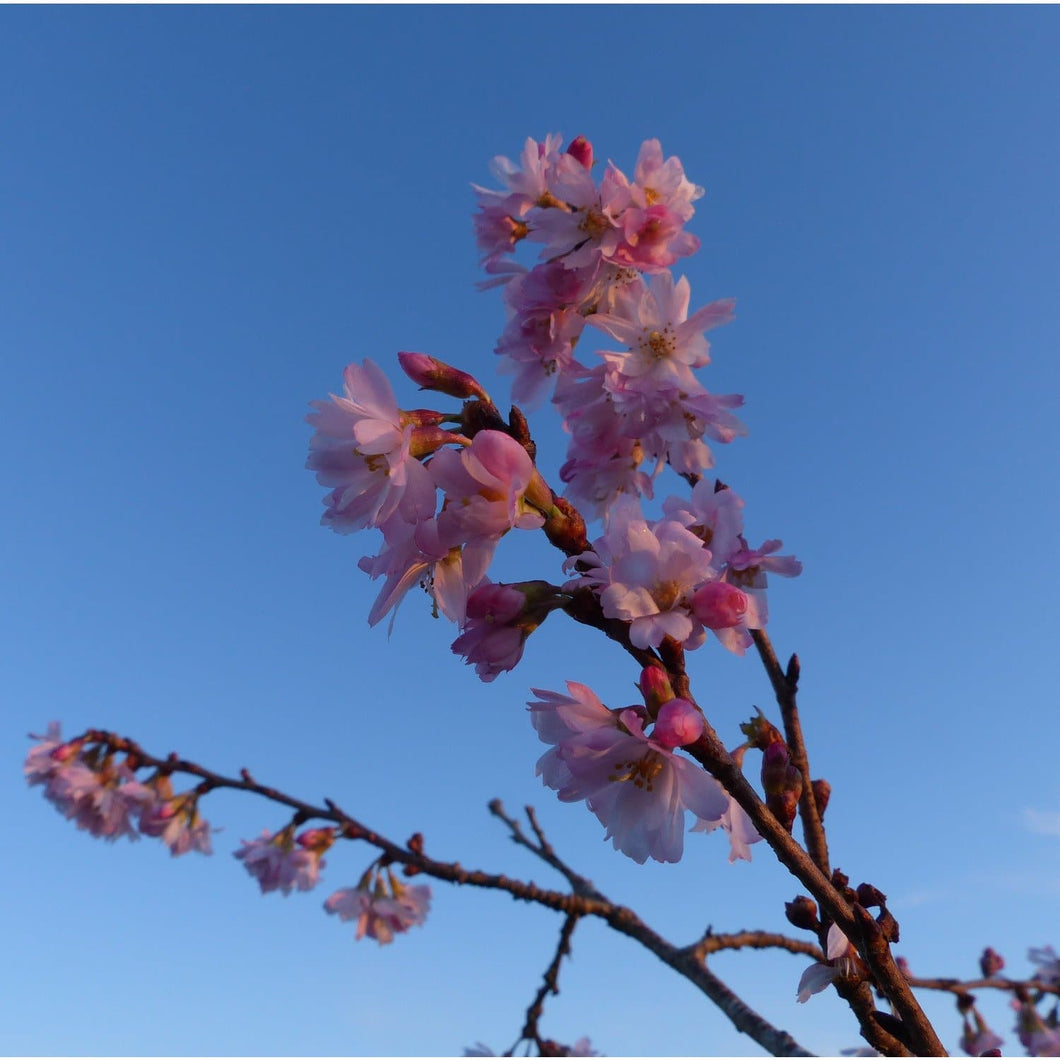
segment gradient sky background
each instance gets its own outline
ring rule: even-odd
[[[498,292],[477,293],[470,182],[491,183],[487,162],[551,131],[585,135],[630,173],[642,139],[657,136],[707,191],[690,226],[704,249],[675,270],[691,277],[694,304],[735,295],[739,320],[713,336],[709,389],[744,393],[750,436],[719,453],[719,473],[744,496],[750,538],[780,537],[806,564],[802,579],[773,583],[770,632],[780,654],[801,653],[803,715],[814,770],[835,788],[828,818],[834,863],[886,891],[903,930],[899,948],[917,973],[971,976],[987,943],[1025,975],[1027,945],[1060,944],[1060,777],[1057,765],[1058,279],[1060,156],[1060,12],[1055,8],[6,8],[0,11],[0,344],[5,472],[2,790],[9,850],[0,914],[3,1053],[453,1054],[477,1040],[508,1049],[552,952],[558,919],[505,898],[438,887],[429,924],[381,950],[320,910],[331,889],[354,884],[370,857],[351,845],[332,851],[322,888],[309,895],[263,898],[230,851],[286,817],[249,797],[212,796],[216,856],[173,859],[154,841],[108,845],[77,832],[20,779],[28,731],[106,726],[233,774],[240,768],[310,801],[330,797],[399,841],[421,829],[433,855],[559,885],[548,869],[518,852],[484,812],[489,798],[536,804],[556,847],[597,885],[682,943],[713,927],[784,929],[782,906],[799,888],[760,846],[752,864],[728,865],[724,839],[692,837],[680,866],[637,866],[612,850],[585,807],[561,805],[532,775],[541,747],[524,715],[528,689],[585,681],[613,706],[631,701],[635,669],[617,650],[556,617],[531,639],[521,667],[486,687],[448,650],[454,631],[410,596],[390,638],[364,618],[377,589],[355,566],[375,541],[341,538],[318,527],[321,491],[305,468],[307,402],[337,389],[345,363],[414,348],[461,364],[499,391],[492,348],[504,322]],[[608,1054],[755,1053],[755,1045],[649,955],[585,922],[542,1029],[565,1042],[586,1034]],[[831,1052],[860,1043],[853,1023],[834,995],[793,1004],[802,958],[739,953],[711,966],[810,1049]],[[692,658],[696,691],[730,744],[754,705],[773,707],[762,668],[708,645]],[[496,578],[558,577],[554,558],[527,535],[502,547]],[[547,477],[559,464],[554,413],[534,418]],[[960,1028],[949,1001],[927,1002],[954,1048]],[[986,1013],[1018,1050],[1004,1003],[984,998]],[[422,402],[395,376],[399,403]]]

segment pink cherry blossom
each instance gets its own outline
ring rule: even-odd
[[[327,912],[339,916],[342,921],[357,919],[356,940],[366,937],[375,939],[382,945],[390,943],[395,934],[404,933],[411,927],[424,924],[430,906],[431,891],[429,886],[406,886],[394,881],[395,893],[386,894],[379,885],[375,893],[363,887],[339,889],[323,903]]]
[[[593,551],[575,558],[584,568],[580,581],[594,586],[599,594],[605,616],[630,622],[630,641],[639,648],[657,647],[666,636],[693,647],[702,640],[702,633],[689,606],[689,598],[702,583],[717,576],[711,566],[711,554],[698,537],[676,521],[664,520],[650,525],[643,519],[638,505],[630,500],[624,500],[613,507],[605,535],[594,543]]]
[[[1060,1028],[1050,1026],[1042,1019],[1033,1002],[1014,998],[1010,1004],[1017,1014],[1016,1030],[1020,1041],[1027,1050],[1029,1055],[1035,1056],[1060,1057]]]
[[[524,497],[535,476],[533,462],[522,445],[506,433],[495,430],[483,430],[476,434],[470,446],[460,451],[447,450],[437,453],[429,464],[430,476],[445,495],[445,504],[437,519],[440,539],[450,547],[485,538],[497,539],[512,528],[533,529],[540,527],[544,521],[542,514],[527,503]]]
[[[139,831],[145,835],[161,838],[168,847],[172,856],[176,857],[193,850],[209,855],[212,851],[211,834],[212,830],[208,822],[199,816],[196,799],[186,794],[174,798],[157,799],[145,807],[139,821]]]
[[[659,271],[673,265],[679,258],[694,253],[699,249],[700,241],[695,235],[683,230],[683,218],[660,203],[643,209],[629,208],[622,213],[620,220],[621,237],[607,255],[607,260],[616,264],[635,267],[643,271]]]
[[[608,167],[598,188],[590,172],[572,155],[562,155],[549,173],[549,192],[560,205],[552,208],[534,209],[529,216],[530,226],[529,240],[546,244],[540,254],[542,260],[561,259],[567,268],[579,268],[596,265],[601,259],[609,260],[619,245],[621,234],[614,218],[628,200],[628,194],[622,186],[613,165]]]
[[[536,771],[564,802],[584,800],[605,827],[614,847],[641,864],[649,857],[662,862],[679,861],[683,851],[683,828],[686,809],[706,819],[719,819],[728,803],[720,785],[694,762],[674,755],[671,749],[645,736],[641,712],[632,707],[615,713],[607,709],[587,686],[567,681],[568,695],[535,689],[536,701],[530,701],[531,719],[542,741],[554,746],[539,759]]]
[[[989,1028],[977,1010],[973,1010],[975,1026],[971,1023],[967,1014],[963,1015],[963,1029],[959,1044],[967,1055],[975,1057],[982,1056],[991,1050],[998,1049],[1003,1045],[1004,1040]]]
[[[1028,952],[1028,959],[1038,966],[1034,977],[1042,982],[1055,986],[1060,986],[1060,957],[1052,946],[1031,947]]]
[[[528,631],[512,622],[522,613],[526,600],[525,594],[507,585],[497,585],[488,583],[478,587],[468,598],[463,632],[452,645],[452,652],[465,657],[466,662],[475,666],[478,676],[485,682],[493,681],[500,673],[513,669],[522,657],[524,644]]]
[[[317,473],[318,482],[331,490],[324,500],[327,509],[320,521],[341,534],[382,523],[400,509],[405,518],[414,521],[434,513],[435,492],[429,475],[412,451],[417,425],[402,416],[385,375],[371,360],[365,360],[361,366],[350,364],[344,371],[344,396],[331,395],[330,401],[316,401],[306,420],[316,428],[306,466]]]
[[[385,547],[377,556],[363,557],[357,565],[373,578],[384,577],[385,582],[369,614],[369,624],[374,625],[398,606],[406,593],[413,585],[420,584],[433,599],[436,608],[457,624],[463,624],[468,594],[480,583],[485,576],[499,537],[480,537],[462,547],[442,543],[436,518],[415,525],[393,518],[380,528],[384,535]]]
[[[138,839],[135,822],[154,796],[152,791],[136,780],[134,772],[125,764],[115,764],[110,755],[102,756],[98,747],[87,756],[83,751],[84,739],[62,743],[59,723],[51,722],[45,736],[31,736],[39,742],[27,755],[24,770],[29,785],[43,784],[45,797],[65,816],[91,835],[111,841],[123,837]]]
[[[744,501],[730,488],[721,488],[715,479],[701,479],[694,487],[690,498],[667,497],[663,504],[666,517],[679,521],[703,540],[712,553],[712,563],[721,571],[733,556],[743,548],[742,538]]]
[[[634,171],[634,182],[630,189],[630,198],[634,204],[642,208],[658,204],[663,204],[685,221],[689,220],[695,212],[691,204],[704,195],[704,189],[687,180],[680,160],[675,155],[664,160],[660,140],[650,139],[642,143]]]
[[[671,272],[665,271],[652,277],[650,282],[626,286],[611,313],[598,313],[588,318],[587,323],[603,331],[626,348],[625,352],[611,354],[621,374],[655,387],[687,386],[690,379],[688,370],[705,366],[710,361],[709,344],[703,336],[705,331],[733,320],[734,300],[727,299],[709,304],[689,317],[690,288],[687,278],[683,277],[675,283]]]
[[[318,883],[320,870],[325,864],[318,852],[295,844],[292,828],[287,828],[275,835],[265,829],[257,840],[243,841],[243,847],[234,853],[235,857],[243,861],[248,873],[257,880],[262,894],[278,890],[286,896],[293,890],[308,891]]]

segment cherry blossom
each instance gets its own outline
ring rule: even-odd
[[[651,525],[644,520],[637,503],[627,500],[614,506],[605,535],[594,543],[592,551],[574,559],[583,567],[581,578],[569,584],[588,583],[599,592],[604,615],[630,622],[630,641],[639,648],[657,647],[667,635],[691,648],[702,642],[702,630],[689,606],[689,599],[703,582],[717,577],[711,565],[711,553],[697,536],[676,521],[664,520]]]
[[[1060,986],[1060,958],[1052,946],[1042,946],[1044,947],[1030,948],[1027,959],[1038,966],[1034,977],[1045,983],[1056,986]]]
[[[197,800],[194,796],[187,794],[167,799],[156,799],[143,809],[139,822],[139,829],[142,834],[163,839],[173,857],[179,856],[194,850],[208,855],[212,853],[211,827],[198,813]]]
[[[380,880],[372,891],[364,887],[339,889],[323,903],[327,912],[339,916],[342,921],[357,919],[356,939],[373,938],[382,945],[390,943],[395,934],[404,933],[411,927],[424,924],[430,906],[431,888],[424,885],[408,886],[391,879],[392,892],[387,893]]]
[[[330,401],[316,401],[306,420],[316,428],[311,441],[307,467],[316,472],[318,482],[332,491],[324,499],[326,510],[320,521],[340,533],[348,533],[369,526],[378,526],[400,509],[404,517],[413,521],[434,514],[435,494],[431,478],[416,456],[425,455],[415,443],[421,426],[400,412],[386,376],[371,360],[365,360],[362,365],[350,364],[344,371],[344,396],[331,395]],[[442,439],[432,432],[433,443],[426,447],[428,452]]]
[[[690,285],[684,276],[676,284],[669,270],[652,277],[649,283],[640,282],[627,286],[616,299],[613,312],[593,314],[586,323],[603,331],[626,348],[624,352],[604,351],[622,376],[638,381],[644,388],[687,387],[693,382],[690,370],[709,364],[709,344],[703,336],[703,332],[733,320],[734,301],[730,299],[714,302],[689,317]]]
[[[293,890],[308,891],[318,883],[320,870],[325,865],[319,848],[311,849],[301,843],[296,844],[293,834],[293,828],[289,827],[276,834],[264,830],[259,838],[251,841],[244,841],[241,849],[232,855],[243,861],[248,873],[257,880],[262,894],[278,890],[286,896]]]
[[[495,430],[483,430],[476,434],[470,446],[460,451],[444,450],[436,454],[429,464],[430,476],[445,495],[445,504],[437,519],[440,539],[451,547],[477,539],[496,539],[512,528],[535,529],[543,525],[544,517],[523,498],[536,479],[533,462],[522,445],[506,433]],[[544,502],[551,505],[551,493]]]
[[[722,787],[693,761],[674,755],[670,748],[644,735],[642,708],[609,711],[587,686],[567,681],[568,695],[533,688],[538,699],[529,703],[532,722],[541,740],[554,746],[538,760],[537,772],[564,802],[584,800],[605,827],[614,847],[641,864],[649,857],[664,862],[680,861],[683,850],[683,829],[686,809],[705,819],[720,819],[728,803]]]

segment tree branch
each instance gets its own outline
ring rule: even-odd
[[[692,947],[678,948],[647,926],[632,909],[614,903],[562,862],[552,849],[531,811],[530,821],[539,842],[533,843],[505,813],[498,799],[490,803],[490,812],[508,824],[514,841],[527,848],[569,880],[573,893],[555,891],[503,875],[465,869],[457,862],[442,862],[426,856],[419,841],[403,847],[367,827],[327,798],[323,807],[315,806],[259,783],[244,769],[240,779],[223,776],[173,754],[163,760],[146,753],[135,741],[101,730],[87,730],[84,740],[106,744],[109,749],[130,756],[130,768],[154,768],[169,774],[180,772],[202,778],[201,792],[224,788],[249,792],[295,810],[295,819],[299,823],[318,818],[338,825],[341,838],[364,841],[382,852],[390,862],[405,865],[408,876],[421,874],[450,883],[502,891],[516,899],[537,904],[575,918],[594,916],[606,922],[613,930],[635,940],[700,989],[738,1028],[775,1056],[812,1056],[792,1036],[770,1024],[706,968]]]
[[[799,805],[806,847],[816,864],[827,874],[830,870],[826,835],[812,785],[808,759],[796,699],[799,668],[798,657],[793,654],[787,673],[782,670],[768,635],[764,630],[751,630],[753,640],[771,682],[782,717],[791,762],[802,774],[803,784]]]

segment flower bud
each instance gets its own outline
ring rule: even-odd
[[[691,598],[691,607],[697,619],[706,627],[714,630],[731,628],[739,624],[746,613],[748,605],[747,595],[737,587],[723,581],[712,581],[703,585]]]
[[[296,842],[304,849],[319,856],[325,853],[333,844],[335,840],[335,829],[331,827],[318,827],[305,830],[296,837]]]
[[[860,883],[856,889],[858,902],[865,908],[879,907],[883,908],[886,902],[886,896],[871,884],[865,883]]]
[[[591,549],[584,519],[569,501],[561,497],[553,497],[553,507],[545,514],[544,532],[550,543],[569,556],[576,556]]]
[[[467,445],[467,439],[460,435],[446,430],[438,426],[415,426],[412,431],[409,443],[409,455],[417,460],[431,455],[444,446],[451,444]]]
[[[823,820],[830,798],[831,792],[831,786],[827,780],[820,778],[812,781],[812,788],[819,816]]]
[[[793,901],[785,903],[785,916],[794,927],[815,932],[820,928],[816,904],[809,896],[799,895]]]
[[[684,746],[695,742],[703,734],[705,721],[700,711],[688,700],[676,698],[662,704],[659,710],[652,736],[653,741],[669,748]]]
[[[885,907],[875,919],[881,929],[885,939],[892,944],[900,941],[899,925],[895,917]]]
[[[653,717],[657,716],[660,706],[676,698],[668,676],[663,668],[657,665],[649,665],[642,670],[639,687],[649,712]]]
[[[791,764],[787,746],[779,741],[770,744],[763,753],[761,777],[766,796],[766,804],[788,832],[792,830],[803,785],[801,773]]]
[[[477,397],[488,401],[489,397],[484,388],[470,375],[426,354],[404,351],[397,354],[402,368],[409,377],[423,389],[433,390],[462,399]]]
[[[565,152],[573,157],[586,169],[590,169],[593,163],[593,150],[591,142],[583,135],[579,135],[571,141]]]
[[[991,946],[984,949],[979,961],[980,967],[982,974],[985,978],[991,978],[998,974],[1005,966],[1005,960]]]
[[[766,719],[759,709],[756,716],[749,721],[740,725],[741,732],[747,737],[747,741],[750,746],[763,751],[772,744],[777,743],[784,744],[783,738],[779,730]]]

